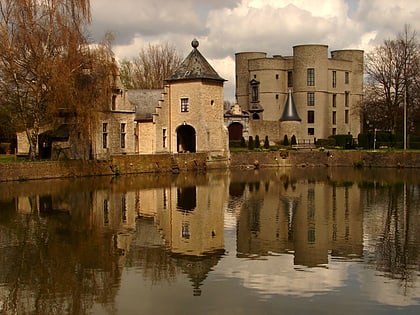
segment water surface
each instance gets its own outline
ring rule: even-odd
[[[0,183],[0,314],[348,314],[420,314],[420,170],[378,169],[354,170],[350,168],[299,168],[209,172],[172,175],[153,174],[133,176]]]

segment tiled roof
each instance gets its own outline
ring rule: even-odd
[[[197,48],[198,46],[198,41],[193,39],[192,44],[193,49],[190,53],[180,65],[166,80],[167,81],[185,80],[202,79],[206,79],[222,81],[227,81],[218,75],[218,74],[212,67],[199,51]]]

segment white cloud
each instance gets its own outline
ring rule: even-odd
[[[420,7],[415,0],[405,0],[399,3],[380,0],[327,0],[323,1],[301,0],[183,0],[160,2],[148,0],[122,0],[118,2],[108,0],[92,1],[93,24],[91,29],[93,37],[98,40],[108,31],[113,31],[116,38],[114,51],[119,58],[132,57],[138,54],[139,50],[150,43],[168,43],[174,45],[181,54],[186,56],[191,49],[190,42],[194,37],[200,41],[200,50],[222,77],[227,79],[225,95],[232,100],[234,93],[234,56],[237,51],[263,51],[272,54],[291,55],[293,46],[298,44],[315,43],[327,44],[332,50],[350,48],[369,50],[381,44],[384,39],[393,38],[404,28],[404,24],[409,24],[415,29],[420,29]]]

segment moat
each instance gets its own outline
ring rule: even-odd
[[[281,314],[419,314],[420,307],[420,169],[327,168],[271,168],[255,170],[220,170],[174,174],[150,174],[6,182],[0,183],[0,314]]]

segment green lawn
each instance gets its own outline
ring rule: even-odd
[[[10,163],[18,161],[16,162],[31,161],[28,158],[24,157],[16,157],[13,155],[0,154],[0,163]]]

